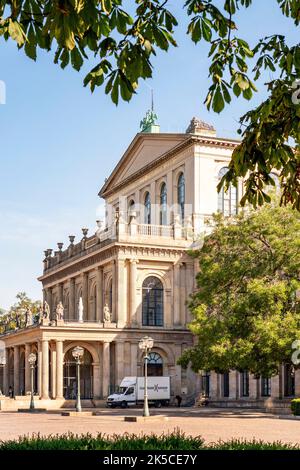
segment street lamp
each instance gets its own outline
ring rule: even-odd
[[[76,346],[72,351],[73,358],[74,358],[76,362],[77,378],[77,387],[76,406],[76,412],[80,412],[82,411],[81,407],[80,390],[80,370],[81,358],[82,358],[84,354],[84,350],[81,346]]]
[[[35,407],[34,402],[34,373],[35,365],[37,358],[36,354],[34,353],[30,353],[28,357],[28,361],[30,365],[31,375],[31,395],[30,406],[30,410],[34,410]]]
[[[152,349],[154,342],[154,341],[151,337],[145,336],[139,342],[139,349],[143,351],[144,355],[144,361],[145,365],[144,374],[144,403],[143,416],[146,417],[150,416],[148,403],[148,399],[147,374],[148,353]]]

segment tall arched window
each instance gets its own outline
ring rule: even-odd
[[[232,216],[237,214],[237,201],[238,197],[237,188],[231,184],[226,192],[225,191],[223,186],[221,190],[218,194],[218,211],[222,213],[225,216]],[[218,178],[220,181],[224,175],[228,172],[228,167],[224,167],[219,171]]]
[[[167,188],[165,183],[163,183],[161,187],[160,196],[160,225],[167,225]]]
[[[163,362],[162,358],[159,353],[154,352],[152,352],[148,354],[148,362],[147,366],[148,372],[148,376],[163,376]]]
[[[178,178],[177,193],[177,201],[179,208],[179,215],[182,223],[184,220],[185,211],[184,213],[185,200],[185,180],[183,172],[182,174],[181,172]]]
[[[151,277],[146,278],[143,284],[142,291],[143,296],[142,301],[142,322],[144,326],[163,326],[163,286],[160,280],[153,276],[149,276]]]
[[[151,224],[151,201],[150,194],[148,191],[145,196],[144,205],[144,223],[147,224]]]

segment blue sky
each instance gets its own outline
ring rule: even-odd
[[[81,227],[88,226],[92,232],[95,226],[95,221],[102,212],[102,204],[97,195],[99,189],[138,130],[140,121],[150,104],[150,86],[155,89],[155,105],[162,131],[169,132],[184,132],[191,118],[195,115],[214,124],[219,136],[235,137],[239,116],[266,97],[262,81],[259,85],[259,91],[251,104],[241,99],[236,100],[219,115],[208,113],[203,104],[207,89],[209,85],[207,51],[206,44],[194,46],[185,34],[187,21],[181,7],[184,2],[172,0],[173,10],[182,23],[176,34],[179,47],[171,50],[168,54],[160,53],[153,63],[155,67],[153,79],[146,84],[141,83],[138,93],[129,104],[123,102],[116,108],[100,88],[93,95],[82,84],[83,77],[90,67],[86,66],[80,73],[70,69],[62,71],[53,61],[51,54],[39,53],[36,64],[28,58],[11,43],[0,42],[0,80],[5,80],[7,91],[6,105],[0,105],[1,138],[0,231],[0,307],[8,308],[13,302],[17,292],[25,291],[34,299],[41,298],[41,287],[36,279],[42,269],[43,249],[55,248],[58,241],[67,242],[67,235],[74,234],[79,239]],[[246,38],[252,46],[258,38],[275,33],[287,34],[291,42],[298,42],[297,31],[292,22],[282,16],[275,0],[255,1],[252,8],[239,14],[240,36]],[[267,74],[265,81],[272,77]]]

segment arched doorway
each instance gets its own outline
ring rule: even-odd
[[[148,355],[148,365],[147,363],[148,376],[163,376],[163,360],[159,353],[154,352],[150,352]]]
[[[93,360],[90,352],[84,349],[84,353],[83,357],[81,361],[80,372],[80,383],[81,399],[89,399],[93,398]],[[76,363],[72,355],[73,348],[65,353],[64,364],[64,397],[67,399],[76,399],[77,391]]]

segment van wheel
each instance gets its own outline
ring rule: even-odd
[[[161,408],[162,404],[160,401],[158,402],[156,402],[155,405],[156,408]]]
[[[127,402],[125,401],[124,400],[121,404],[121,408],[124,408],[122,409],[127,408]]]

